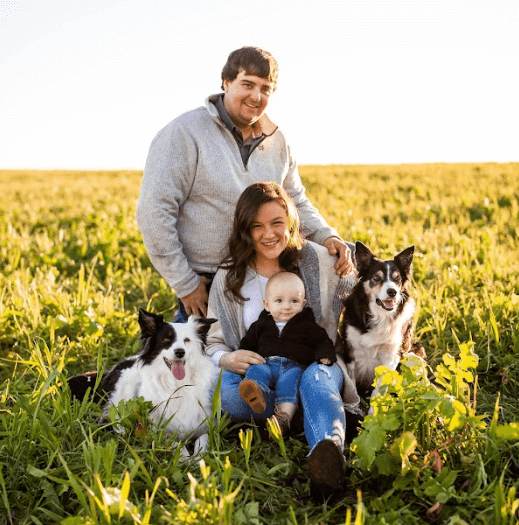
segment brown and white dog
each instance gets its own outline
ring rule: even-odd
[[[355,257],[359,280],[353,291],[344,301],[341,335],[344,347],[344,354],[350,376],[356,384],[360,395],[364,397],[370,397],[375,374],[375,368],[382,365],[396,370],[403,352],[414,351],[419,354],[424,351],[419,344],[414,347],[411,340],[413,332],[416,303],[407,290],[414,252],[414,246],[409,247],[390,260],[379,260],[362,242],[356,242]]]

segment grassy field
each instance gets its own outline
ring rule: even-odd
[[[332,503],[312,503],[306,471],[307,446],[302,437],[276,442],[262,441],[255,425],[242,427],[242,434],[223,416],[211,429],[211,450],[200,462],[182,463],[177,448],[161,431],[135,432],[138,424],[146,425],[146,407],[140,401],[128,404],[119,416],[128,433],[119,436],[98,425],[100,406],[88,402],[71,404],[65,380],[77,373],[111,366],[114,362],[137,351],[138,305],[172,318],[176,298],[150,264],[134,219],[141,172],[58,172],[0,171],[0,327],[1,388],[0,419],[0,524],[212,523],[283,524],[415,524],[432,522],[454,524],[518,524],[519,452],[519,163],[509,164],[438,164],[390,166],[302,166],[301,173],[311,200],[347,240],[361,240],[381,256],[390,256],[412,244],[416,245],[413,291],[419,305],[416,334],[429,355],[427,365],[409,359],[400,374],[384,374],[386,388],[347,455],[349,466],[346,493]]]

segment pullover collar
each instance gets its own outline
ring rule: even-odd
[[[253,138],[260,138],[263,133],[266,137],[271,135],[279,128],[268,117],[265,113],[261,118],[256,121],[252,126]],[[229,127],[228,123],[223,120],[226,117],[221,118],[217,107],[217,101],[220,97],[223,107],[223,93],[211,95],[206,99],[205,104],[212,118],[217,120],[225,125],[232,131],[233,127]],[[225,114],[229,119],[231,125],[235,127],[234,123],[225,110]]]

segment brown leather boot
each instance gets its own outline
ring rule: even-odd
[[[281,431],[281,436],[286,436],[290,430],[290,426],[291,418],[287,413],[282,411],[275,407],[274,410],[274,415],[271,416],[270,421],[275,419],[278,423]]]
[[[238,389],[241,397],[246,404],[257,414],[261,414],[266,410],[267,404],[266,405],[267,398],[266,394],[256,381],[249,379],[245,379],[241,381]]]
[[[314,448],[309,456],[308,465],[308,475],[311,481],[311,490],[315,493],[319,493],[324,496],[330,495],[342,489],[343,488],[345,473],[345,462],[344,457],[341,451],[332,439],[326,439],[319,442]]]

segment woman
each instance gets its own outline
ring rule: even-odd
[[[291,199],[278,184],[261,182],[249,186],[242,194],[236,206],[233,231],[229,243],[229,255],[216,274],[210,291],[208,316],[217,318],[219,322],[212,326],[208,337],[206,351],[223,370],[221,392],[222,409],[227,412],[233,421],[265,420],[273,414],[274,391],[269,392],[266,411],[257,415],[242,399],[237,389],[249,365],[264,363],[263,357],[253,352],[239,349],[239,343],[249,326],[257,320],[262,310],[266,283],[269,277],[283,270],[296,273],[302,278],[305,286],[307,304],[312,308],[317,323],[325,329],[332,340],[336,342],[338,321],[341,309],[341,297],[351,291],[356,281],[354,274],[345,279],[337,277],[334,266],[336,259],[329,254],[326,248],[304,240],[300,233],[298,213]],[[309,464],[309,476],[315,488],[323,492],[337,490],[342,486],[344,471],[343,453],[345,430],[345,418],[343,402],[354,407],[360,402],[357,392],[347,373],[343,361],[339,360],[335,365],[327,366],[314,363],[306,369],[301,380],[300,395],[303,410],[305,434],[310,447]]]

